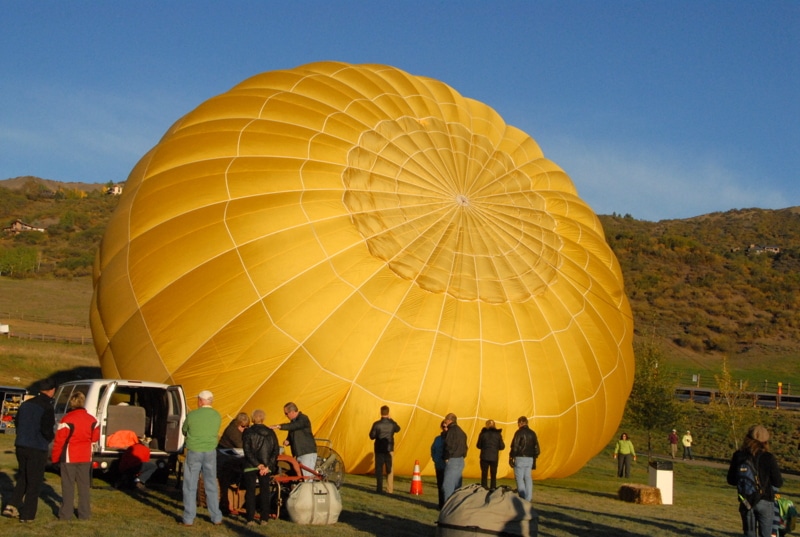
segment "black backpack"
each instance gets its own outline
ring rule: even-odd
[[[764,497],[764,491],[760,482],[757,470],[758,461],[753,461],[749,456],[740,463],[738,470],[737,485],[738,498],[745,509],[750,510],[759,501]]]

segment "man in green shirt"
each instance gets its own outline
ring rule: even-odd
[[[182,430],[186,438],[186,446],[187,450],[183,478],[183,499],[184,507],[182,519],[178,523],[183,526],[192,526],[196,515],[197,490],[200,473],[204,478],[204,487],[207,500],[207,505],[212,523],[219,526],[222,522],[222,514],[217,500],[219,496],[217,480],[216,459],[217,436],[221,427],[221,415],[212,407],[213,399],[213,393],[207,390],[203,390],[198,395],[197,400],[198,408],[187,415],[183,425]]]

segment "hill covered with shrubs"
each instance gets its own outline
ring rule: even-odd
[[[707,362],[717,356],[729,356],[733,368],[754,360],[763,362],[765,357],[796,357],[800,340],[800,207],[779,210],[741,209],[678,220],[651,222],[614,214],[600,216],[608,242],[620,261],[633,312],[637,338],[654,339],[664,346],[668,355],[696,364],[698,369],[714,369]],[[17,278],[70,278],[90,275],[96,249],[120,197],[113,194],[113,185],[62,183],[29,177],[0,181],[0,227],[8,228],[17,220],[38,230],[0,233],[0,275]],[[762,367],[769,371],[769,362]]]

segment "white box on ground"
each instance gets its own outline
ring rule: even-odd
[[[652,461],[649,465],[649,479],[648,486],[659,488],[661,495],[662,505],[673,505],[673,474],[671,461]]]

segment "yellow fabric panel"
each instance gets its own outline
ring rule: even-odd
[[[429,450],[444,414],[455,412],[470,444],[465,476],[478,475],[477,436],[486,419],[495,419],[509,445],[520,414],[529,417],[543,448],[535,476],[542,479],[573,474],[613,438],[633,381],[632,323],[619,266],[604,239],[602,225],[561,168],[547,159],[531,136],[507,124],[491,107],[463,96],[442,82],[412,75],[389,66],[321,62],[253,76],[180,118],[134,168],[96,258],[90,322],[104,375],[181,383],[190,395],[209,388],[216,394],[215,406],[226,416],[262,408],[272,423],[283,422],[282,405],[293,400],[311,419],[317,436],[330,439],[350,471],[369,472],[374,464],[368,430],[384,403],[402,428],[396,440],[395,472],[410,475],[415,459],[431,474]],[[500,474],[511,475],[505,457],[501,457]]]

